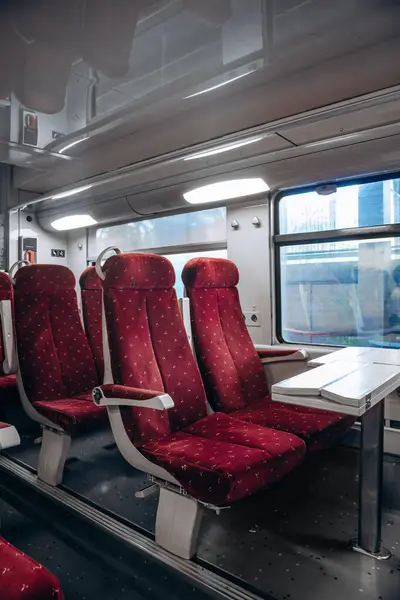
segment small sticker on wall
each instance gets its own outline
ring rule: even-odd
[[[30,111],[22,110],[22,144],[30,146],[37,146],[38,140],[38,115]]]
[[[51,256],[55,258],[65,258],[65,252],[67,252],[63,249],[51,249]]]

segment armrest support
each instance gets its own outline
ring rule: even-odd
[[[13,324],[12,304],[10,300],[1,300],[0,305],[1,323],[4,351],[3,372],[7,375],[17,373],[17,365],[15,344]]]
[[[6,449],[20,445],[20,437],[15,427],[4,423],[0,423],[0,450]]]
[[[146,390],[119,385],[109,384],[94,388],[92,395],[94,403],[98,406],[114,406],[137,407],[158,410],[167,410],[174,407],[174,403],[171,397],[164,392],[160,392],[151,390]]]
[[[279,362],[304,361],[308,360],[309,356],[306,350],[298,349],[282,349],[264,348],[256,347],[257,352],[262,363],[267,364]]]

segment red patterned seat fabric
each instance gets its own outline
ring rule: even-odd
[[[95,362],[99,378],[99,381],[103,381],[104,369],[103,349],[102,340],[102,286],[101,281],[96,272],[95,267],[88,267],[82,274],[79,280],[81,292],[83,317],[86,335],[90,345]]]
[[[237,287],[239,276],[237,268],[233,262],[224,259],[198,258],[189,261],[183,270],[182,277],[190,299],[193,334],[201,370],[210,402],[217,409],[241,419],[299,435],[307,442],[309,451],[320,450],[331,446],[340,441],[355,420],[330,412],[279,404],[271,401],[265,371],[246,327],[240,303]]]
[[[99,382],[92,354],[80,320],[75,289],[75,278],[67,267],[51,265],[31,265],[22,268],[16,273],[14,293],[17,340],[19,362],[25,391],[36,410],[71,434],[89,427],[99,427],[108,420],[105,409],[94,406],[91,401],[91,390]]]
[[[275,430],[239,421],[221,413],[215,413],[178,432],[147,444],[141,449],[148,458],[175,476],[188,493],[200,500],[220,505],[237,501],[273,484],[294,469],[304,457],[305,448],[297,436],[285,435]]]
[[[302,461],[305,451],[304,442],[294,435],[270,430],[223,415],[207,415],[205,394],[200,375],[187,338],[173,287],[175,280],[172,264],[164,257],[142,254],[123,254],[109,258],[105,265],[104,298],[113,375],[115,383],[110,393],[126,397],[121,386],[166,392],[174,399],[174,408],[168,411],[159,411],[142,408],[122,408],[125,427],[130,438],[145,456],[171,473],[191,495],[199,499],[221,505],[242,498],[268,486],[282,477]],[[109,386],[103,386],[106,397]]]
[[[12,282],[8,274],[0,271],[0,301],[9,300],[12,304],[13,300],[13,289]],[[3,369],[3,362],[5,358],[4,345],[4,341],[1,333],[0,336],[0,383],[2,378],[1,376],[5,376]]]
[[[60,585],[56,577],[41,565],[17,549],[2,538],[0,538],[0,598],[3,600],[63,600],[63,595],[60,589]]]
[[[12,388],[16,388],[17,384],[16,379],[16,375],[6,375],[1,377],[0,378],[0,394],[2,389],[3,390],[4,390]]]
[[[15,375],[5,375],[3,369],[3,362],[5,358],[3,339],[0,333],[0,403],[8,399],[17,400],[18,398],[18,393],[16,379]],[[13,303],[13,289],[12,282],[8,274],[0,271],[0,302],[4,300],[9,300]]]

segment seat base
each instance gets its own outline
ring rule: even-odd
[[[203,506],[192,498],[161,486],[156,520],[155,537],[156,542],[162,547],[174,554],[185,559],[189,559],[194,556],[196,549],[198,535],[204,510]]]
[[[141,449],[145,456],[174,476],[188,493],[201,501],[221,506],[237,501],[271,485],[283,477],[302,462],[305,452],[305,443],[299,438],[291,434],[244,422],[221,413],[215,413],[204,418],[183,430],[144,445]]]
[[[230,416],[262,426],[269,427],[299,436],[305,441],[309,452],[325,450],[339,443],[354,423],[354,418],[340,415],[336,413],[303,407],[291,406],[271,401],[269,395],[253,404],[233,412]]]
[[[43,416],[59,427],[66,433],[70,435],[99,428],[107,424],[107,412],[105,408],[96,406],[91,399],[91,391],[73,398],[58,399],[32,402],[33,407]]]
[[[64,467],[69,453],[71,442],[71,437],[63,432],[51,429],[47,427],[43,427],[43,432],[42,441],[38,464],[38,478],[52,486],[57,486],[62,483]]]

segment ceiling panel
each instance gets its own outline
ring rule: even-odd
[[[2,144],[9,142],[8,162],[26,166],[16,174],[16,180],[23,189],[42,192],[147,159],[285,117],[398,84],[400,68],[400,39],[398,32],[400,5],[397,0],[232,0],[68,0],[34,0],[18,3],[6,0],[0,10],[0,96],[9,102],[9,122],[1,127]],[[52,160],[45,165],[42,154],[30,152],[29,148],[43,150]],[[15,151],[17,147],[30,156],[27,165]]]

